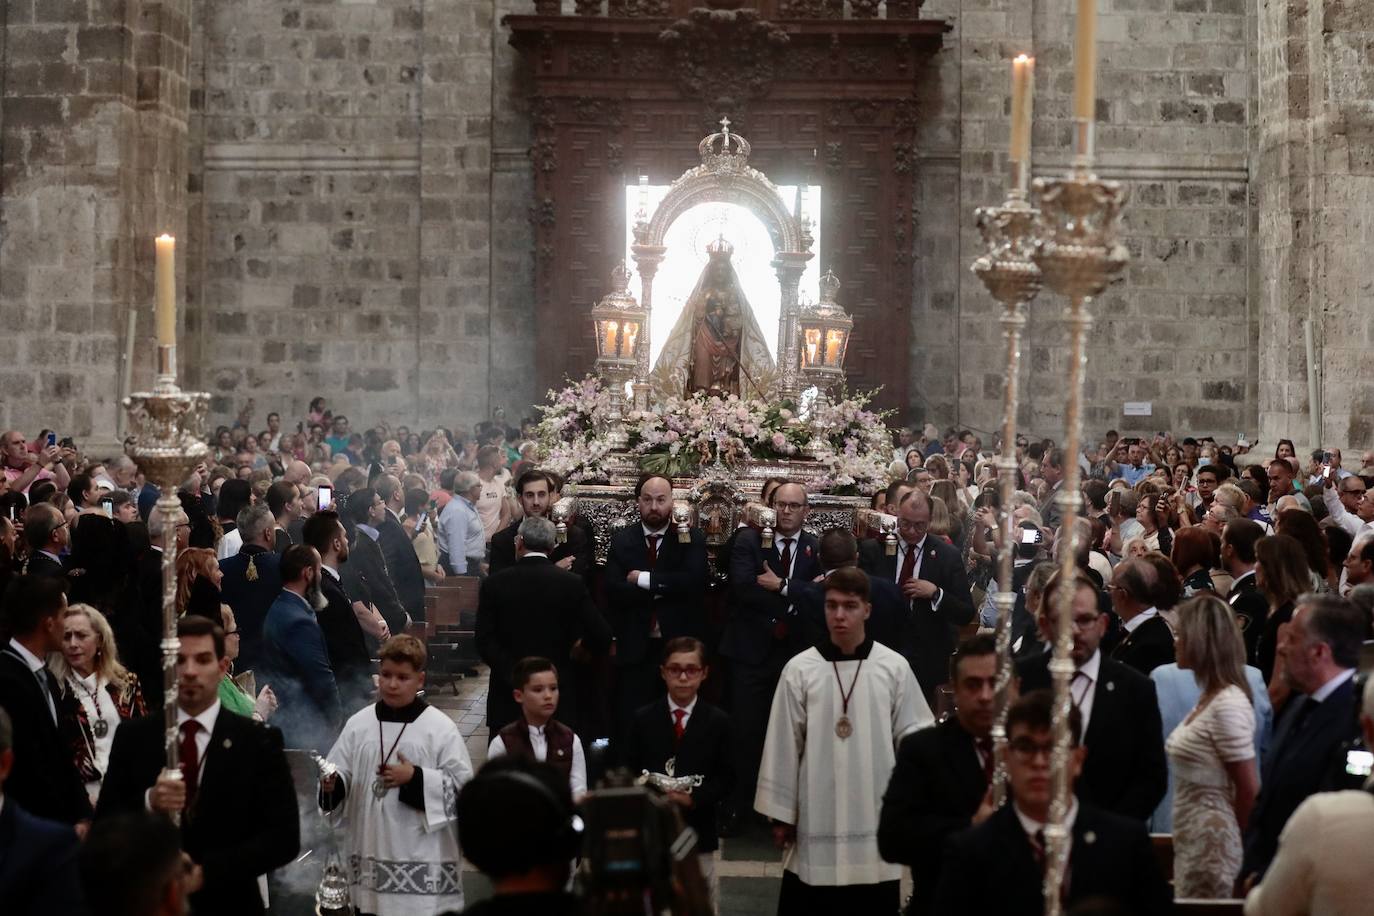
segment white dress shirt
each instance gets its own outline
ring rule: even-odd
[[[184,723],[193,718],[202,726],[195,735],[198,763],[198,775],[203,776],[207,754],[214,728],[221,710],[221,703],[217,698],[211,706],[198,715],[193,717],[178,705],[177,712],[178,742],[180,738],[180,728]],[[145,806],[151,812],[151,786],[145,793]]]
[[[694,697],[692,701],[686,706],[680,706],[669,696],[667,700],[670,717],[676,722],[676,711],[680,709],[686,713],[682,718],[682,726],[685,730],[697,703],[697,697]]]
[[[916,545],[909,545],[903,538],[898,538],[895,569],[893,581],[900,585],[901,574],[907,551],[912,550],[916,551],[912,575],[912,579],[920,579],[925,551],[926,541],[930,535],[925,535]],[[943,598],[943,590],[938,588],[930,599],[932,609],[937,610]]]
[[[573,759],[570,775],[570,789],[575,800],[587,791],[587,775],[585,759],[580,739],[574,734],[572,744]],[[531,748],[536,760],[542,762],[546,760],[548,752],[548,744],[544,726],[527,725]],[[505,755],[507,751],[502,738],[499,734],[490,741],[487,756],[488,760]]]
[[[1151,607],[1127,620],[1123,620],[1122,626],[1126,631],[1128,635],[1132,633],[1148,620],[1159,615],[1156,607]]]
[[[1027,815],[1017,806],[1013,802],[1013,809],[1019,822],[1029,837],[1034,837],[1038,833],[1044,830],[1047,824],[1036,820]],[[1065,817],[1064,826],[1072,838],[1072,830],[1078,811],[1078,801],[1071,796],[1072,800]]]
[[[1311,699],[1319,703],[1323,702],[1337,689],[1354,676],[1356,669],[1345,669],[1325,683],[1310,695]]]

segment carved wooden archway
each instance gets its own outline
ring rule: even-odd
[[[539,384],[546,388],[591,369],[595,356],[589,309],[605,292],[605,279],[624,254],[624,188],[642,174],[654,184],[668,184],[698,162],[698,145],[725,113],[753,145],[751,163],[777,183],[823,186],[821,270],[831,269],[845,280],[845,307],[856,320],[846,367],[852,385],[883,388],[882,407],[906,407],[914,227],[912,209],[920,87],[937,79],[933,60],[949,24],[920,18],[918,2],[888,0],[884,19],[875,0],[827,0],[758,0],[745,9],[695,8],[693,0],[577,0],[578,15],[560,15],[558,0],[536,0],[536,16],[506,16],[512,43],[524,56],[534,84],[532,158],[535,176],[536,296]],[[709,6],[739,6],[742,0],[706,0]]]

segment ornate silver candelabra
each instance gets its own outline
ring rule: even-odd
[[[1020,340],[1026,322],[1025,308],[1041,289],[1041,273],[1034,260],[1038,211],[1027,202],[1026,183],[1029,167],[1027,162],[1013,160],[1010,195],[1001,206],[978,208],[975,215],[987,249],[971,268],[1003,308],[1001,323],[1006,350],[1006,368],[1001,453],[996,462],[999,478],[1001,546],[998,554],[995,637],[997,650],[995,717],[992,732],[995,761],[993,785],[994,803],[999,807],[1006,799],[1006,740],[1005,721],[1013,670],[1011,651],[1011,621],[1015,600],[1013,585],[1014,529],[1011,503],[1016,487],[1017,462],[1015,446],[1019,393]]]
[[[1058,588],[1051,597],[1058,625],[1050,668],[1054,692],[1052,774],[1053,782],[1050,821],[1046,828],[1047,862],[1043,885],[1047,916],[1058,916],[1062,911],[1061,893],[1071,841],[1065,822],[1072,791],[1069,778],[1071,696],[1069,686],[1075,668],[1071,655],[1073,644],[1073,611],[1078,533],[1076,524],[1081,500],[1079,463],[1086,334],[1092,322],[1086,301],[1102,292],[1127,261],[1127,252],[1117,239],[1125,192],[1119,183],[1099,179],[1093,170],[1093,122],[1079,118],[1075,124],[1075,159],[1067,177],[1034,181],[1040,201],[1039,237],[1034,258],[1048,287],[1070,300],[1065,314],[1070,329],[1070,356],[1064,452],[1064,477],[1058,498],[1061,513]]]
[[[128,452],[147,478],[160,489],[154,518],[162,539],[162,588],[163,634],[161,645],[163,661],[166,777],[181,779],[178,754],[176,661],[179,642],[177,637],[176,582],[177,530],[181,507],[176,491],[198,463],[204,461],[209,453],[204,432],[209,396],[206,392],[183,392],[176,383],[175,344],[161,344],[158,348],[158,372],[152,393],[136,393],[123,400],[134,442]]]

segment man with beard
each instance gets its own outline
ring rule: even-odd
[[[379,638],[387,629],[377,609],[352,599],[341,577],[341,571],[349,561],[349,546],[345,530],[336,513],[330,509],[311,516],[303,530],[304,543],[317,551],[321,559],[321,592],[327,605],[316,612],[316,619],[323,636],[343,708],[347,713],[356,710],[369,701],[372,691],[371,677],[372,667],[367,635]]]
[[[543,470],[533,469],[521,474],[516,483],[516,492],[521,504],[524,518],[540,517],[548,518],[558,497],[558,487],[550,474]],[[583,529],[579,525],[569,524],[565,542],[555,545],[548,558],[560,568],[585,577],[592,564],[592,549]],[[501,570],[516,565],[518,559],[515,541],[521,520],[517,520],[493,535],[490,545],[490,573],[494,575]]]
[[[264,628],[263,682],[271,684],[280,701],[280,711],[275,723],[282,728],[286,746],[327,752],[338,733],[342,720],[342,711],[338,688],[324,637],[315,614],[328,606],[320,588],[322,569],[321,557],[314,547],[297,545],[287,549],[281,560],[282,591],[268,612]]]

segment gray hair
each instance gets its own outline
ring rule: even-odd
[[[258,503],[244,508],[237,514],[236,523],[244,544],[256,543],[260,540],[265,532],[272,531],[275,527],[276,520],[268,506],[262,503]]]
[[[554,549],[556,542],[556,528],[552,522],[543,517],[531,516],[523,520],[520,524],[517,533],[523,543],[526,550],[547,553]]]
[[[110,470],[115,470],[136,469],[137,466],[133,459],[126,454],[119,454],[112,459],[108,464]]]
[[[454,493],[462,493],[481,483],[481,479],[474,471],[463,471],[456,475],[453,490]]]

